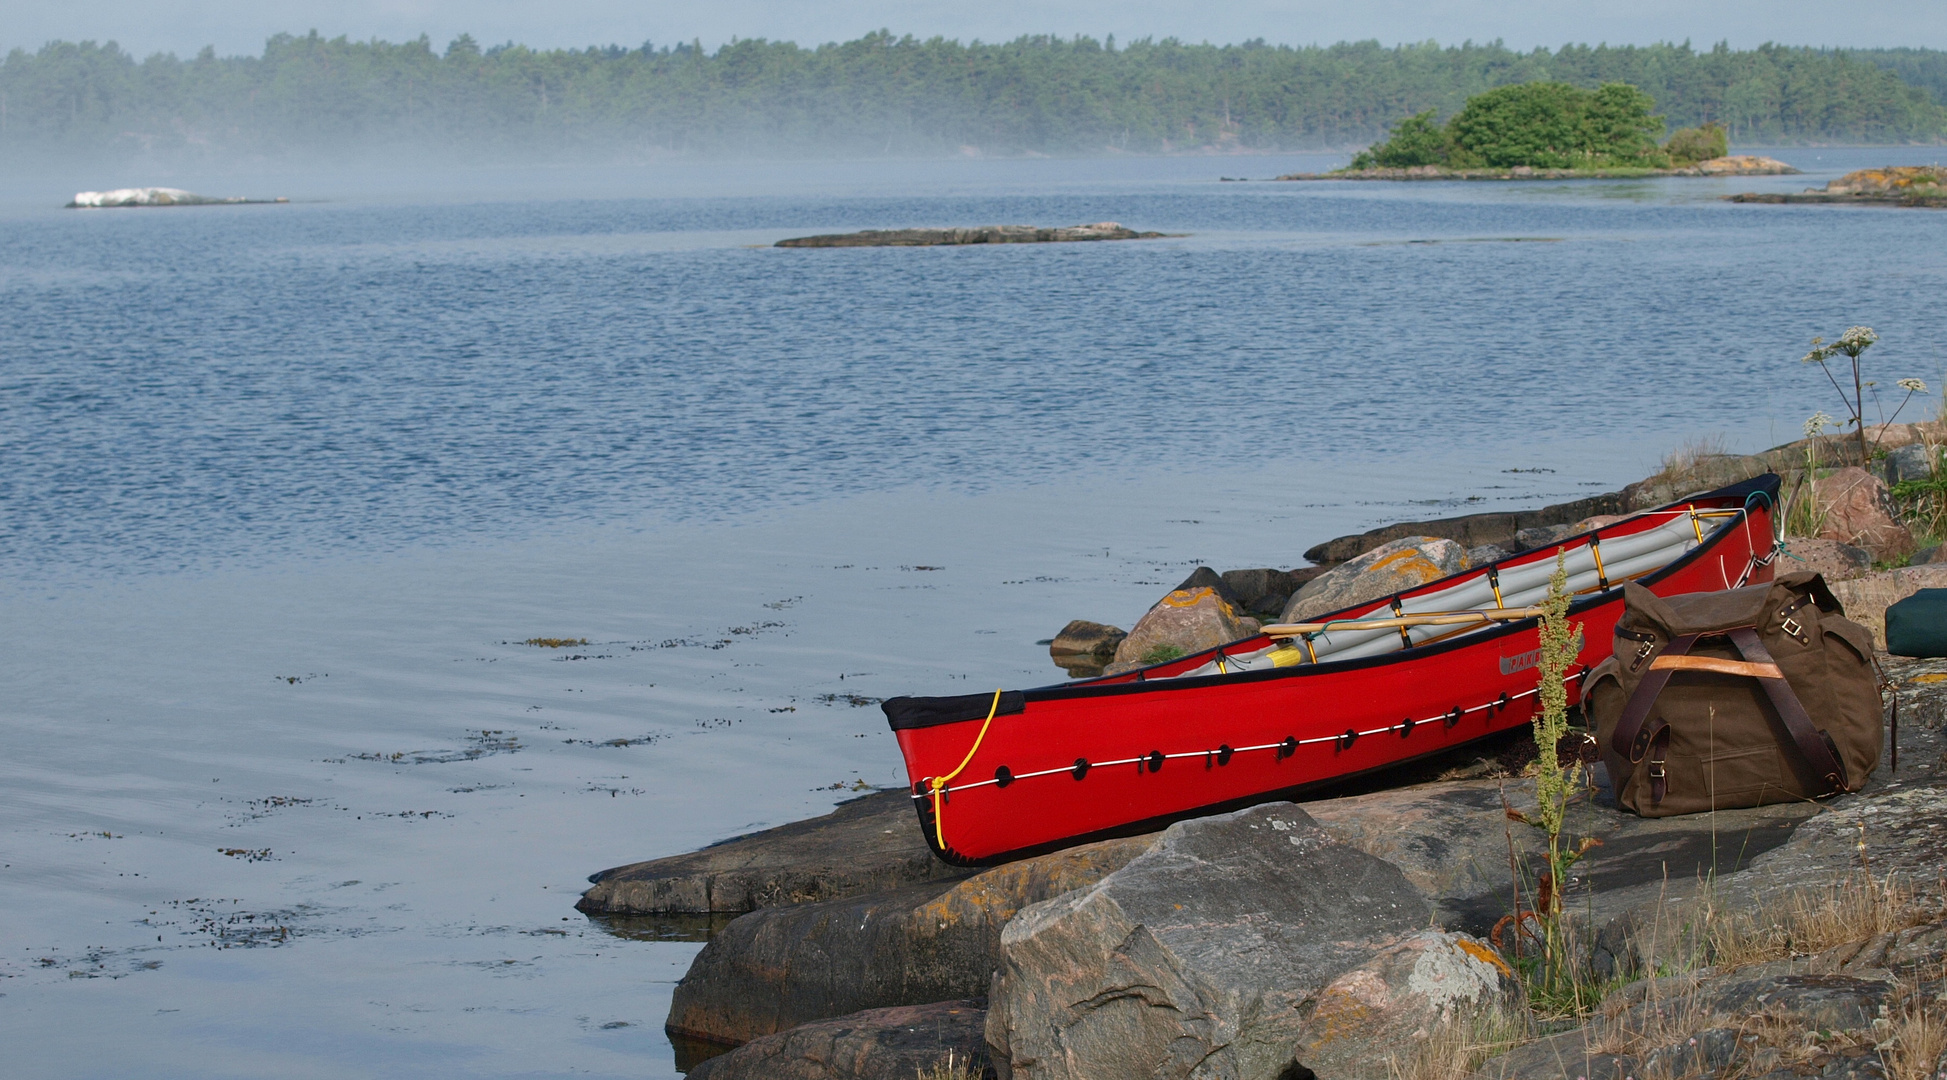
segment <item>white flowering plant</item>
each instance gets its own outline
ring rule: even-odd
[[[1810,350],[1800,362],[1818,364],[1845,404],[1848,414],[1842,423],[1833,420],[1821,411],[1806,421],[1806,437],[1811,438],[1835,423],[1853,428],[1856,436],[1860,465],[1871,462],[1876,445],[1869,446],[1863,422],[1863,401],[1869,390],[1879,407],[1876,383],[1864,379],[1861,356],[1880,339],[1871,327],[1853,326],[1845,330],[1835,342],[1827,343],[1823,337],[1813,337]],[[1881,425],[1892,423],[1915,395],[1927,393],[1926,383],[1918,378],[1901,378],[1895,385],[1907,392],[1889,418],[1880,406]],[[1838,356],[1845,356],[1850,368],[1852,387],[1849,393],[1832,370],[1829,361]],[[1822,421],[1815,430],[1813,421]]]

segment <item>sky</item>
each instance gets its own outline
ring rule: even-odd
[[[1261,38],[1281,45],[1376,39],[1384,43],[1494,41],[1522,49],[1573,42],[1627,44],[1689,40],[1700,47],[1722,40],[1743,49],[1769,41],[1798,45],[1865,47],[1905,45],[1947,49],[1947,0],[1631,0],[1176,0],[842,0],[548,0],[177,0],[168,4],[148,0],[0,0],[0,50],[35,49],[53,39],[111,41],[138,55],[167,51],[186,56],[209,44],[222,55],[259,53],[267,36],[282,31],[405,41],[426,33],[438,49],[464,31],[485,45],[512,41],[539,48],[700,40],[712,48],[731,39],[757,37],[811,44],[852,39],[873,30],[994,41],[1031,33],[1114,35],[1121,40],[1147,36],[1225,43]]]

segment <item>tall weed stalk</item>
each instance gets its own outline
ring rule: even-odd
[[[1541,951],[1532,974],[1531,995],[1579,1012],[1594,1003],[1580,1000],[1589,985],[1581,976],[1580,964],[1571,943],[1562,901],[1569,869],[1600,841],[1588,836],[1575,843],[1562,835],[1568,810],[1575,797],[1584,790],[1585,767],[1579,755],[1564,756],[1557,751],[1568,733],[1566,675],[1579,656],[1583,638],[1582,627],[1568,618],[1570,602],[1565,550],[1559,550],[1539,624],[1538,705],[1532,723],[1539,753],[1535,763],[1537,807],[1532,815],[1509,808],[1508,817],[1540,830],[1545,840],[1545,866],[1533,892],[1532,914],[1538,925]],[[1522,931],[1520,912],[1516,912],[1517,935]]]

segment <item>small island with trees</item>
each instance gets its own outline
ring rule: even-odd
[[[1536,81],[1501,86],[1473,96],[1443,124],[1432,109],[1408,117],[1392,127],[1389,138],[1357,154],[1346,168],[1327,173],[1282,175],[1281,180],[1338,179],[1412,180],[1425,179],[1537,179],[1669,176],[1774,175],[1797,173],[1797,169],[1772,158],[1728,155],[1728,132],[1714,121],[1678,130],[1661,142],[1665,118],[1653,113],[1654,99],[1634,85],[1610,81],[1590,91],[1565,82]]]

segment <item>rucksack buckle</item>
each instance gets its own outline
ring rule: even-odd
[[[1654,643],[1650,641],[1640,643],[1635,656],[1630,665],[1632,672],[1638,669],[1642,663],[1654,650]]]
[[[1665,760],[1653,758],[1651,759],[1649,769],[1647,773],[1648,777],[1654,780],[1666,778]]]
[[[1806,643],[1803,626],[1795,618],[1787,616],[1781,624],[1781,628],[1784,632],[1802,645]]]

